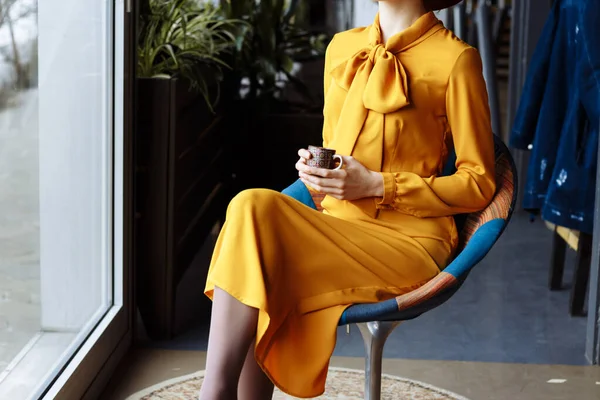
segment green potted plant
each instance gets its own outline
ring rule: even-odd
[[[324,33],[307,28],[304,19],[308,12],[309,2],[298,0],[268,0],[257,2],[253,0],[221,0],[220,4],[228,17],[245,21],[252,28],[247,33],[233,65],[240,84],[240,100],[243,105],[239,113],[246,116],[236,131],[242,135],[237,139],[241,149],[253,148],[266,154],[280,154],[279,158],[261,157],[272,161],[273,165],[267,167],[259,174],[241,176],[245,187],[265,187],[280,190],[296,176],[293,167],[298,147],[320,142],[322,125],[322,63],[328,39]],[[315,67],[316,63],[318,80],[307,81],[297,74]],[[240,150],[237,160],[243,165],[252,161],[244,158],[245,153]],[[251,157],[262,156],[254,153]]]
[[[137,56],[137,104],[135,142],[136,160],[136,231],[137,299],[139,309],[150,337],[156,339],[170,338],[173,334],[175,289],[181,277],[197,252],[198,247],[224,212],[233,190],[231,162],[232,156],[229,133],[233,131],[226,126],[227,96],[222,94],[221,85],[229,69],[233,55],[242,42],[237,34],[246,23],[225,17],[221,9],[201,1],[179,0],[147,0],[141,4]]]
[[[243,40],[244,23],[242,21],[224,18],[222,10],[208,2],[200,0],[147,0],[142,8],[138,38],[137,65],[137,77],[156,80],[180,80],[192,95],[200,95],[204,100],[209,110],[213,111],[219,100],[219,85],[223,80],[225,70],[231,69],[229,63],[235,50],[240,51]]]

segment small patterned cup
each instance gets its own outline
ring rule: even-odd
[[[309,145],[307,150],[311,153],[312,157],[307,161],[307,165],[318,168],[331,169],[340,169],[343,164],[343,160],[341,156],[335,154],[336,150],[315,146]],[[339,163],[336,167],[336,159]]]

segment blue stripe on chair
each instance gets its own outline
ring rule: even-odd
[[[445,165],[442,171],[441,176],[448,176],[453,175],[456,171],[456,154],[454,150],[453,150],[449,152],[447,160]]]
[[[505,219],[494,219],[484,224],[475,232],[462,252],[443,270],[457,278],[457,284],[436,295],[432,298],[407,309],[399,311],[396,299],[370,304],[357,304],[346,309],[337,325],[374,321],[403,321],[413,319],[428,311],[437,307],[444,303],[454,295],[462,285],[471,269],[483,259],[498,239],[505,225]]]
[[[504,219],[499,218],[489,221],[477,229],[477,230],[469,240],[466,246],[461,252],[443,271],[449,273],[458,278],[467,272],[483,259],[498,239],[506,223]]]
[[[407,309],[399,311],[396,298],[382,302],[369,304],[359,304],[353,305],[346,309],[338,322],[338,326],[354,323],[358,323],[374,321],[404,321],[416,318],[422,314],[441,305],[451,298],[462,285],[468,273],[456,283],[457,284],[443,291],[432,298]]]
[[[304,183],[299,179],[291,185],[282,191],[282,193],[291,197],[299,201],[307,206],[316,210],[317,208],[313,200],[310,192]]]
[[[372,315],[383,315],[392,314],[398,311],[398,307],[395,298],[389,300],[375,303],[354,305],[346,309],[337,325],[345,325],[349,323],[354,323],[360,321],[372,321]]]

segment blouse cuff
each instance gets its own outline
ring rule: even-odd
[[[394,175],[393,173],[385,172],[380,172],[383,178],[384,192],[383,198],[376,204],[378,209],[389,209],[394,200],[396,189],[396,185]]]

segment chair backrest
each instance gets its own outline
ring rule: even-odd
[[[460,237],[459,251],[452,262],[439,274],[430,281],[417,289],[390,300],[377,303],[353,305],[344,311],[339,324],[373,321],[401,321],[414,318],[444,303],[457,292],[471,271],[488,253],[499,238],[508,224],[516,203],[518,186],[517,181],[517,171],[510,152],[499,137],[494,136],[495,144],[496,193],[490,204],[483,210],[474,213],[456,216]],[[447,175],[454,173],[455,155],[451,154],[442,174]]]

